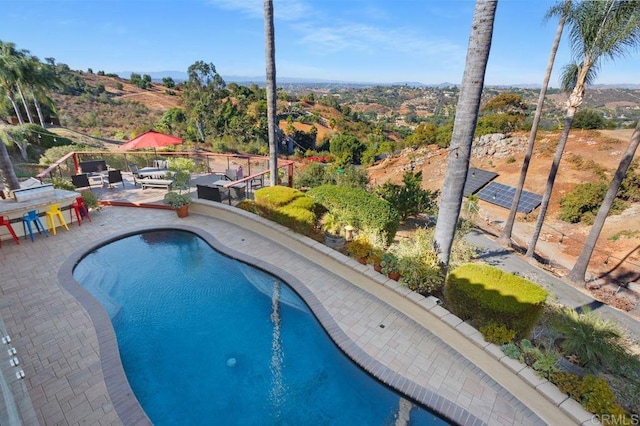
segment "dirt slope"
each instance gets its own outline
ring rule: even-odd
[[[616,168],[633,130],[609,130],[600,132],[590,131],[572,131],[561,163],[541,237],[537,247],[542,254],[560,264],[570,268],[579,254],[590,228],[582,224],[569,224],[558,219],[559,201],[566,194],[570,192],[577,183],[597,180],[595,173],[598,166],[608,170],[607,177]],[[640,259],[640,205],[637,203],[620,215],[609,217],[592,258],[591,269],[603,272],[612,270],[613,277],[623,282],[637,281],[640,277]],[[372,182],[380,184],[387,180],[401,182],[403,172],[409,169],[412,157],[417,170],[423,170],[423,187],[430,189],[440,189],[446,169],[447,150],[425,150],[415,151],[405,150],[401,156],[385,160],[369,169]],[[542,132],[538,136],[524,189],[539,194],[543,193],[559,134]],[[519,152],[501,159],[491,156],[471,157],[471,166],[499,173],[495,181],[513,186],[517,185],[524,154]],[[499,232],[509,212],[505,209],[480,200],[480,222],[495,232]],[[514,234],[516,240],[524,246],[528,244],[533,231],[538,210],[527,216],[519,214]],[[527,144],[528,135],[523,134],[523,147]]]

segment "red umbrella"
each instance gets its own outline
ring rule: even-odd
[[[183,143],[183,139],[178,137],[161,133],[153,130],[150,130],[130,140],[121,146],[121,149],[128,150],[146,148],[156,148],[179,144]]]

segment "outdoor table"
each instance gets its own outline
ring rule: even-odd
[[[161,178],[168,174],[169,170],[165,168],[164,168],[143,167],[145,168],[139,169],[139,173],[140,177],[147,177],[156,179]]]

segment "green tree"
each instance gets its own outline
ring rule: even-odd
[[[389,181],[385,182],[377,191],[379,195],[393,205],[398,211],[401,220],[405,220],[407,217],[426,212],[431,212],[435,211],[436,207],[435,201],[439,193],[421,189],[422,177],[422,172],[415,173],[408,171],[403,174],[403,185],[394,184]]]
[[[14,170],[12,162],[8,152],[7,147],[10,142],[5,132],[1,130],[0,135],[0,173],[4,187],[10,190],[15,190],[20,188],[20,185]]]
[[[571,93],[568,100],[563,129],[560,137],[551,167],[533,235],[525,256],[531,259],[534,255],[536,243],[540,235],[550,200],[555,180],[576,111],[582,103],[584,97],[586,85],[593,82],[604,59],[609,58],[614,59],[625,53],[627,47],[636,47],[640,39],[640,2],[629,0],[588,0],[572,6],[567,16],[567,22],[570,27],[570,41],[575,61],[565,67],[562,76],[562,87]],[[613,202],[615,196],[610,199],[609,208]]]
[[[176,84],[172,77],[164,77],[162,80],[163,84],[168,88],[174,88]]]
[[[464,73],[456,112],[447,168],[443,185],[433,244],[443,275],[447,274],[452,246],[461,209],[463,196],[463,190],[469,165],[469,161],[484,83],[484,78],[491,45],[497,0],[477,0],[475,8]]]
[[[205,128],[209,123],[210,131],[218,130],[213,128],[213,121],[221,106],[223,100],[226,96],[225,83],[221,76],[217,72],[214,64],[201,61],[197,61],[188,68],[189,79],[185,84],[183,94],[183,98],[187,115],[195,124],[201,140],[205,140]]]
[[[360,164],[362,154],[367,147],[354,135],[346,133],[339,133],[332,137],[330,141],[330,152],[334,157],[336,161],[342,165],[353,164]]]

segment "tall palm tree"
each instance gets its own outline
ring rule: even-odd
[[[536,244],[541,231],[560,163],[576,111],[582,103],[586,86],[593,81],[602,62],[606,58],[614,59],[624,54],[627,47],[632,47],[638,45],[640,34],[637,19],[640,3],[636,0],[586,0],[573,6],[567,16],[567,22],[570,26],[570,41],[575,61],[565,67],[562,77],[562,87],[571,93],[567,102],[567,108],[564,121],[564,127],[560,137],[551,167],[533,235],[525,256],[530,258],[534,256]]]
[[[585,282],[586,271],[597,242],[608,215],[621,185],[633,160],[636,151],[640,143],[640,121],[639,121],[631,137],[628,147],[623,155],[606,194],[594,221],[593,225],[580,254],[568,277],[571,282],[581,284]]]
[[[20,124],[24,124],[23,118],[15,97],[16,91],[16,84],[19,79],[19,62],[16,55],[15,44],[11,43],[7,43],[0,41],[0,86],[10,101]]]
[[[566,0],[563,7],[559,5],[554,6],[547,14],[547,18],[560,13],[561,15],[558,24],[547,67],[541,90],[539,96],[533,121],[527,148],[523,162],[520,177],[516,189],[508,218],[499,239],[500,243],[507,246],[511,245],[512,232],[517,212],[517,208],[520,200],[533,151],[535,141],[544,103],[545,98],[557,51],[561,38],[567,13],[569,12],[571,5],[571,0]]]
[[[11,143],[5,130],[0,130],[0,173],[2,176],[2,182],[5,188],[12,190],[19,189],[20,185],[14,170],[12,162],[7,149],[7,144],[11,144]]]
[[[273,0],[264,0],[265,38],[266,72],[267,119],[270,160],[269,164],[270,176],[270,186],[275,186],[278,182],[278,169],[277,165],[278,155],[276,111],[277,100],[276,89],[275,41],[273,9]]]
[[[438,261],[444,274],[448,271],[449,260],[458,218],[461,210],[464,186],[469,165],[470,153],[477,121],[486,68],[492,40],[494,19],[497,6],[497,0],[477,0],[475,7],[465,66],[460,93],[455,115],[454,126],[449,153],[448,164],[442,191],[434,239],[434,248],[438,256]]]

